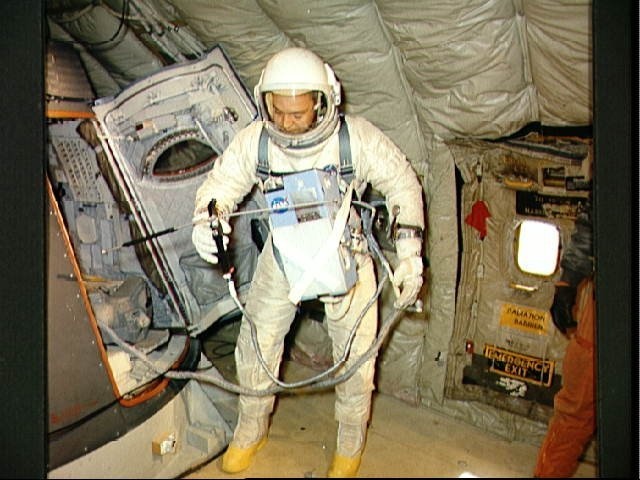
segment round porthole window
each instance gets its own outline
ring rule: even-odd
[[[183,175],[201,169],[214,162],[218,158],[218,154],[210,147],[196,140],[188,139],[171,145],[160,154],[154,164],[151,174],[154,176],[166,177],[176,175]]]

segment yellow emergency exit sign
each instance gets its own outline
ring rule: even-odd
[[[552,381],[555,364],[556,362],[522,354],[498,347],[493,345],[485,344],[483,353],[485,357],[489,359],[489,371],[525,381],[533,384],[550,387]]]

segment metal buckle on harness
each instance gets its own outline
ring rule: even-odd
[[[409,238],[422,238],[423,233],[423,229],[419,227],[396,224],[394,228],[393,237],[394,242],[402,239]]]

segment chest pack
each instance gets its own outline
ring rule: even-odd
[[[293,303],[329,295],[343,295],[351,289],[357,280],[356,263],[349,248],[350,238],[348,220],[353,192],[351,181],[353,171],[348,130],[345,121],[341,119],[339,133],[340,155],[340,167],[307,170],[282,174],[270,171],[268,157],[268,134],[262,130],[259,142],[258,174],[269,187],[263,191],[267,206],[272,209],[269,215],[269,225],[276,259],[290,285],[289,300]],[[344,195],[339,187],[339,175],[350,184]]]

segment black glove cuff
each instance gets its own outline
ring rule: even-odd
[[[577,323],[573,317],[572,311],[577,292],[575,287],[571,286],[556,286],[556,290],[553,303],[551,307],[551,314],[554,325],[564,334],[568,329],[576,327]]]
[[[562,273],[561,280],[567,282],[570,286],[575,287],[580,283],[585,276],[585,274],[574,270],[569,268],[565,268]]]

